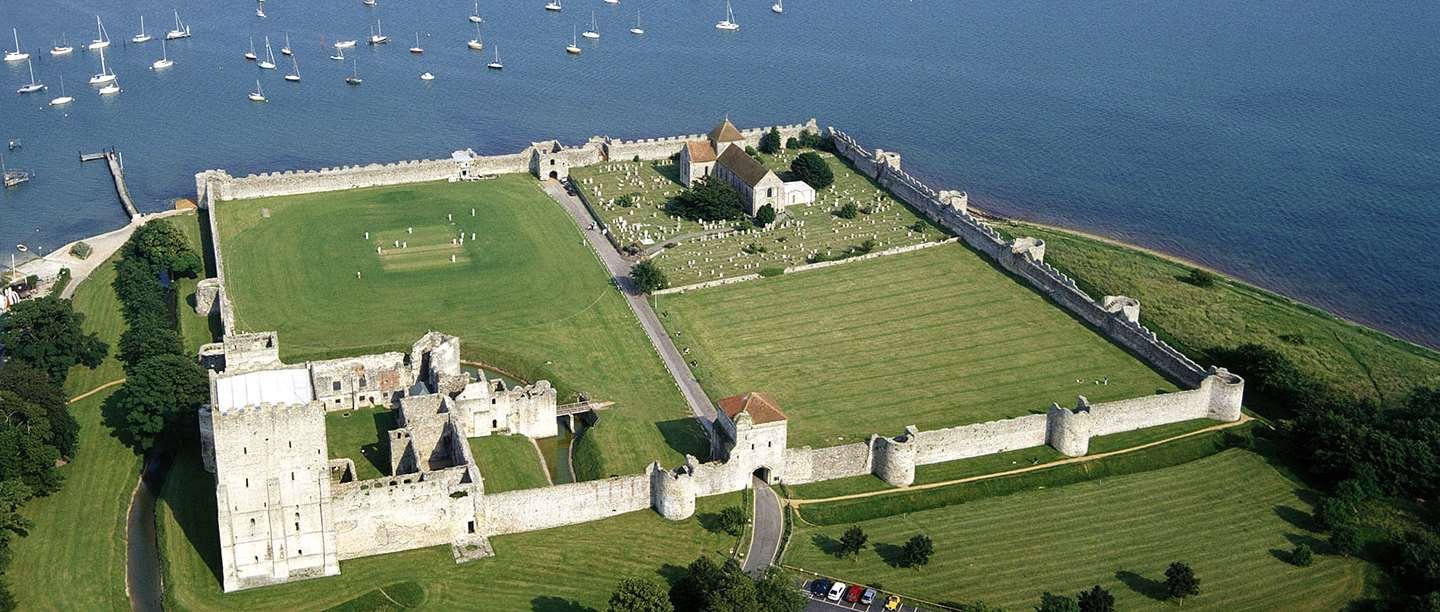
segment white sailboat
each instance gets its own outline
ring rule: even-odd
[[[358,60],[352,57],[353,67],[352,75],[346,77],[345,82],[350,85],[357,86],[361,84],[362,80],[358,75]]]
[[[481,23],[484,19],[479,15],[478,0],[476,0],[473,13],[468,17],[468,20],[473,23]]]
[[[280,51],[282,55],[287,56],[291,56],[293,52],[289,43],[288,32],[284,34],[284,38],[285,42]]]
[[[372,7],[377,5],[377,0],[360,0],[363,5]]]
[[[570,54],[577,55],[582,54],[582,49],[578,47],[578,41],[575,35],[575,29],[572,25],[572,43],[566,47],[566,52]]]
[[[247,60],[253,61],[257,59],[257,57],[254,48],[253,39],[253,35],[249,37],[249,42],[250,46],[248,50],[244,53],[243,57]]]
[[[276,68],[273,51],[267,35],[265,39],[266,59],[258,62],[258,67],[262,69],[272,70]]]
[[[771,9],[773,13],[779,14],[783,14],[784,10],[783,5],[783,0],[776,0],[775,4],[772,5]]]
[[[175,28],[166,33],[165,40],[172,40],[176,39],[187,38],[191,36],[190,30],[188,25],[184,25],[178,15],[178,9],[174,12],[175,20]]]
[[[487,64],[487,68],[495,70],[503,70],[503,65],[500,58],[498,51],[498,45],[496,45],[495,50],[495,58],[491,63]]]
[[[293,56],[291,56],[292,64],[292,71],[284,76],[284,80],[291,82],[300,82],[301,79],[298,70],[298,64]]]
[[[10,62],[27,60],[30,57],[28,52],[22,52],[18,40],[18,29],[12,28],[12,33],[14,34],[15,46],[15,50],[8,52],[4,55],[4,61]]]
[[[337,40],[333,46],[337,49],[341,49],[352,48],[356,45],[356,41],[353,39],[349,40]]]
[[[640,18],[637,10],[635,26],[630,29],[630,33],[637,35],[643,35],[645,31],[640,24]]]
[[[467,47],[472,50],[478,51],[483,50],[484,46],[480,31],[480,27],[478,23],[475,26],[476,37],[467,42]]]
[[[343,61],[345,58],[343,51],[344,48],[336,47],[336,53],[331,55],[330,59],[338,61]]]
[[[65,94],[63,76],[60,79],[60,83],[61,95],[49,101],[49,106],[62,106],[73,102],[74,98]]]
[[[390,40],[388,36],[384,35],[380,28],[380,23],[378,18],[374,27],[368,40],[368,44],[375,45],[386,44]]]
[[[49,53],[53,56],[63,56],[71,54],[74,49],[68,42],[68,36],[62,34],[62,42],[57,45],[53,45]]]
[[[103,46],[100,50],[101,72],[91,77],[89,83],[93,85],[98,85],[113,82],[117,77],[111,72],[110,72],[106,64]]]
[[[162,39],[162,58],[152,63],[152,70],[161,70],[173,66],[173,61],[168,60],[168,52],[166,40]]]
[[[258,0],[256,12],[256,16],[260,18],[265,18],[266,16],[264,9],[264,0]]]
[[[420,45],[420,39],[419,34],[417,31],[415,45],[409,49],[410,53],[417,54],[424,54],[424,49]]]
[[[733,11],[729,0],[726,1],[726,18],[716,24],[715,28],[727,31],[735,31],[740,29],[739,24],[734,21]]]
[[[604,0],[605,3],[614,5],[618,5],[620,1],[621,0]]]
[[[430,81],[435,79],[435,76],[431,73],[427,71],[421,74],[419,78],[424,81]]]
[[[97,14],[97,38],[87,45],[87,49],[92,50],[98,50],[106,48],[110,45],[110,41],[101,21]]]
[[[592,23],[590,28],[580,35],[588,39],[596,39],[600,38],[600,34],[598,32],[598,28],[596,24],[594,11],[592,11]]]
[[[559,12],[563,9],[559,1],[560,0],[550,0],[544,7],[546,11]]]
[[[115,95],[122,92],[117,82],[112,82],[102,87],[98,90],[98,94],[103,96]]]
[[[253,102],[266,102],[267,100],[259,81],[257,78],[256,83],[256,89],[253,91],[248,93],[247,98]]]
[[[29,70],[30,78],[30,83],[17,89],[17,93],[23,94],[36,92],[44,90],[46,88],[44,84],[38,83],[35,79],[33,68],[33,63],[27,59],[27,66]]]
[[[154,37],[146,33],[144,25],[144,20],[143,15],[140,18],[140,32],[132,37],[130,42],[138,44],[148,42]]]

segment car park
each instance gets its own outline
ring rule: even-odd
[[[826,599],[832,602],[839,602],[846,591],[847,585],[841,582],[834,582],[830,588],[828,595]]]
[[[818,578],[810,582],[809,589],[811,595],[817,598],[824,598],[828,593],[830,588],[833,583],[831,580],[823,578]]]

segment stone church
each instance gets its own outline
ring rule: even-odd
[[[727,118],[708,133],[706,140],[686,142],[680,152],[679,163],[683,182],[688,188],[699,180],[712,174],[734,187],[741,195],[750,215],[754,216],[763,206],[770,205],[778,213],[788,206],[814,202],[815,190],[802,181],[784,181],[774,172],[766,168],[745,152],[746,138]]]

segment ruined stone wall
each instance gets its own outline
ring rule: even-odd
[[[859,442],[849,444],[815,449],[808,446],[800,448],[791,448],[786,450],[783,480],[789,484],[799,484],[862,475],[871,473],[872,451],[870,442]]]
[[[629,161],[638,156],[643,161],[667,159],[680,151],[686,142],[707,140],[708,136],[702,133],[667,137],[630,140],[604,138],[608,159],[616,161]],[[780,130],[782,145],[788,138],[798,137],[801,132],[807,129],[816,134],[821,133],[817,120],[812,118],[803,123],[773,126]],[[758,147],[761,137],[770,130],[770,126],[740,130],[746,139],[745,145]]]
[[[638,510],[650,508],[652,504],[651,473],[646,473],[531,489],[485,494],[479,502],[480,522],[484,535],[490,536],[538,530],[599,520]]]
[[[475,519],[472,504],[468,494],[457,498],[451,498],[452,489],[441,475],[427,473],[346,483],[334,486],[333,501],[337,549],[341,560],[451,543],[467,524]]]

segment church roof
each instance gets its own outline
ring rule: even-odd
[[[686,144],[688,158],[692,162],[710,162],[716,160],[716,154],[714,149],[710,143],[702,141],[688,141]]]
[[[751,157],[738,146],[726,147],[724,152],[719,156],[718,163],[724,166],[752,188],[758,184],[770,171]]]
[[[708,133],[709,139],[717,144],[726,142],[743,141],[744,137],[738,129],[726,118],[717,126]]]
[[[733,422],[741,411],[748,412],[754,424],[761,424],[786,420],[787,418],[779,409],[774,399],[767,394],[759,392],[750,392],[745,394],[723,398],[718,403],[719,407]]]

